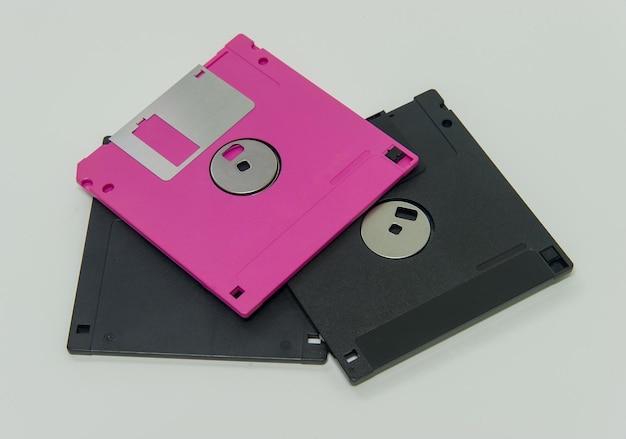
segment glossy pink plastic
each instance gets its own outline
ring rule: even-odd
[[[77,181],[89,192],[149,240],[240,315],[246,318],[335,237],[357,218],[404,175],[417,165],[418,158],[412,153],[264,50],[256,47],[249,38],[240,34],[203,66],[254,102],[253,109],[174,177],[167,181],[161,179],[113,143],[104,144],[77,165]],[[281,165],[280,173],[272,185],[256,194],[244,196],[226,193],[215,185],[209,173],[210,160],[220,147],[242,137],[259,139],[273,146],[280,157]],[[406,155],[396,163],[384,155],[394,146]],[[157,132],[143,137],[154,138],[161,134]],[[161,135],[172,137],[170,128]]]

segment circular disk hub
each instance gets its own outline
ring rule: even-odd
[[[361,225],[361,235],[364,242],[369,249],[380,256],[391,259],[400,259],[409,257],[419,252],[425,247],[429,240],[432,228],[430,220],[427,214],[415,204],[404,201],[387,201],[373,207],[365,216]]]
[[[241,139],[229,143],[220,148],[212,158],[210,166],[210,174],[216,185],[226,192],[237,195],[250,195],[263,190],[272,184],[276,179],[280,171],[280,160],[275,150],[266,143],[253,139]]]

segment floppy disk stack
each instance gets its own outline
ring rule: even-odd
[[[434,89],[421,94],[405,105],[364,120],[245,36],[239,34],[208,62],[196,67],[78,164],[77,181],[93,199],[67,348],[73,354],[134,355],[323,364],[329,350],[354,385],[563,277],[572,270],[573,264]]]

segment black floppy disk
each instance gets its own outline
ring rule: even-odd
[[[326,361],[327,351],[316,330],[288,290],[278,292],[260,310],[247,320],[241,318],[162,253],[99,202],[93,200],[68,342],[68,350],[75,354],[96,354],[199,358],[233,360],[295,362],[321,364]]]
[[[369,118],[371,122],[421,157],[420,165],[288,282],[289,286],[353,384],[357,384],[386,368],[518,300],[570,272],[574,265],[494,165],[436,91],[432,90],[418,96],[411,102],[388,113],[382,112]]]

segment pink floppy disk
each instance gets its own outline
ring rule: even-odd
[[[77,180],[85,189],[149,240],[240,315],[246,318],[315,255],[418,163],[416,156],[244,36],[239,34],[207,63],[192,70],[78,165]]]

